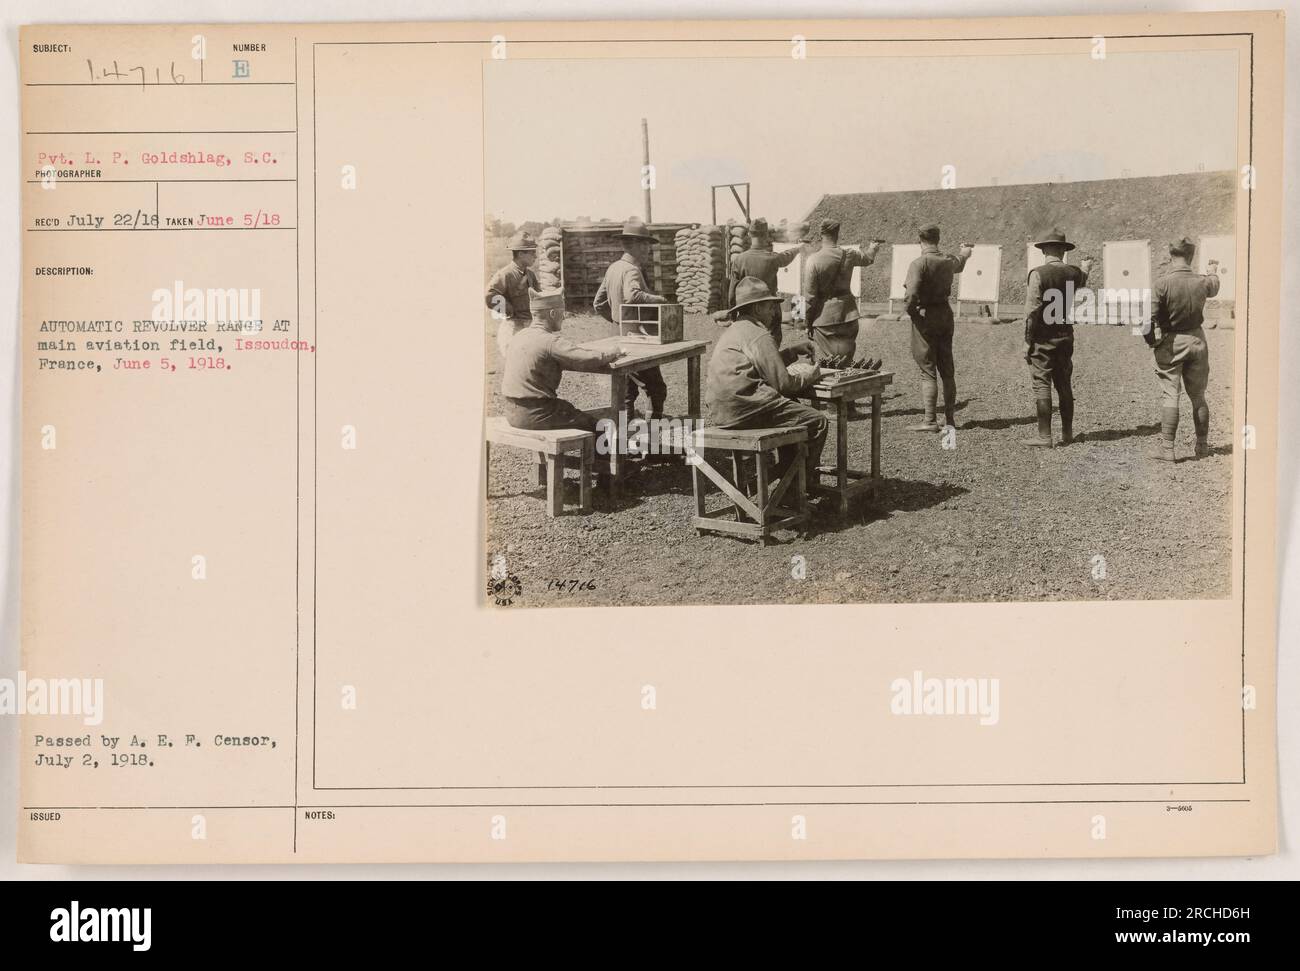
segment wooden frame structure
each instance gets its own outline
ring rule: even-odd
[[[698,534],[712,532],[756,539],[765,546],[777,529],[794,529],[803,533],[810,518],[806,488],[807,430],[801,427],[761,429],[701,429],[693,434],[686,459],[691,466],[695,511],[692,522]],[[767,453],[781,447],[797,445],[797,454],[774,484],[769,474]],[[705,450],[730,452],[732,471],[731,479],[707,461]],[[711,482],[730,500],[730,504],[711,511],[706,506],[706,481]],[[744,459],[746,453],[754,456],[756,488],[751,496],[748,490]],[[793,487],[794,505],[781,505]]]
[[[711,225],[719,225],[717,217],[717,193],[719,189],[726,189],[730,190],[744,217],[746,223],[751,222],[750,187],[750,182],[732,183],[711,185],[711,210],[712,218]],[[746,193],[743,202],[737,190],[742,187]]]
[[[893,373],[884,372],[850,380],[832,386],[816,385],[801,393],[798,397],[829,403],[835,408],[835,466],[818,466],[818,478],[807,487],[811,494],[828,496],[837,500],[840,515],[846,514],[851,501],[859,495],[873,490],[880,480],[881,432],[881,407],[884,388],[893,382]],[[848,413],[851,402],[865,397],[871,397],[871,470],[867,472],[850,469],[848,463]],[[824,477],[833,477],[833,484],[824,486],[820,480]]]

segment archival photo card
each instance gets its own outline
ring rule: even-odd
[[[1282,210],[1282,18],[1273,13],[970,20],[37,26],[22,31],[22,672],[0,686],[0,708],[21,715],[18,856],[26,863],[474,862],[1232,856],[1273,852],[1276,839],[1276,489]]]

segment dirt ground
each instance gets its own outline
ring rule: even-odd
[[[959,322],[955,340],[958,389],[956,448],[942,449],[939,435],[907,431],[919,413],[917,371],[908,351],[908,322],[864,320],[857,352],[883,358],[896,380],[883,399],[882,485],[873,497],[858,500],[847,517],[819,512],[806,539],[787,533],[771,546],[694,532],[689,468],[679,459],[635,462],[618,504],[600,503],[592,514],[544,515],[544,490],[532,486],[530,456],[515,448],[493,448],[487,484],[487,557],[501,553],[522,587],[514,605],[995,601],[1218,598],[1230,595],[1230,524],[1232,331],[1207,330],[1210,352],[1211,457],[1192,459],[1193,427],[1184,397],[1176,465],[1155,462],[1147,457],[1158,436],[1159,393],[1148,349],[1124,327],[1077,327],[1075,357],[1076,430],[1085,440],[1065,448],[1027,449],[1019,441],[1035,430],[1021,326]],[[586,409],[608,405],[608,378],[569,372],[560,393]],[[686,412],[686,364],[665,367],[669,415]],[[850,428],[850,466],[869,469],[869,419],[863,415]],[[495,334],[488,333],[488,415],[502,413]],[[579,342],[608,334],[608,324],[596,317],[570,317],[564,333]],[[688,317],[687,338],[714,339],[720,327],[706,317]],[[792,576],[794,556],[805,558],[805,578]],[[571,472],[566,501],[577,501]],[[574,591],[569,581],[594,581]]]

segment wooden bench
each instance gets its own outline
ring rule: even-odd
[[[766,545],[776,529],[789,528],[802,532],[810,518],[806,495],[807,432],[803,427],[758,429],[730,429],[708,428],[698,430],[691,435],[687,459],[692,468],[695,514],[691,521],[699,534],[711,532],[755,538]],[[797,444],[797,454],[777,483],[770,482],[768,453],[778,448]],[[710,512],[705,503],[706,480],[713,482],[730,501],[730,505]],[[731,479],[707,461],[706,450],[729,452],[731,460]],[[753,494],[749,493],[744,461],[746,453],[754,456],[756,485]]]
[[[533,430],[516,428],[508,424],[505,417],[500,416],[487,419],[485,450],[489,470],[491,444],[511,446],[533,452],[537,457],[535,485],[545,485],[547,490],[547,516],[554,517],[563,513],[563,478],[567,455],[573,454],[579,474],[580,510],[585,513],[592,510],[591,478],[594,464],[595,438],[591,433],[578,429]]]

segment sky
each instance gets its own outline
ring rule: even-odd
[[[708,222],[711,184],[750,181],[754,215],[798,220],[825,194],[939,188],[944,166],[954,165],[957,187],[1151,175],[1236,168],[1237,53],[1230,51],[1110,53],[1104,60],[1068,55],[678,59],[507,60],[484,63],[486,212],[514,222],[585,216],[621,219],[642,213],[640,118],[647,117],[656,182],[652,198],[655,222]],[[729,194],[719,201],[719,221],[739,214]]]

